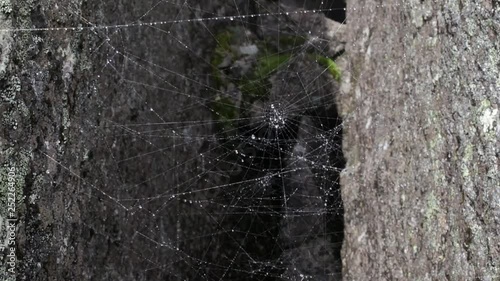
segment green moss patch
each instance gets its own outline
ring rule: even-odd
[[[266,78],[284,64],[290,60],[291,55],[287,54],[277,54],[273,55],[265,56],[259,58],[257,66],[253,75],[257,78],[262,78],[262,79]]]
[[[330,58],[318,55],[317,56],[316,54],[315,59],[321,66],[325,67],[337,82],[340,82],[341,78],[341,72],[339,68],[335,62],[331,59]]]
[[[236,124],[234,124],[234,120],[238,118],[239,114],[239,110],[235,105],[229,98],[217,96],[213,102],[211,106],[214,116],[216,120],[220,121],[219,127],[225,132],[235,132]]]
[[[232,54],[231,46],[231,42],[233,37],[233,33],[228,30],[226,30],[219,33],[215,36],[216,44],[213,55],[211,60],[212,70],[215,82],[217,87],[224,86],[224,81],[223,77],[224,73],[217,67],[224,61],[224,59],[228,56]]]
[[[234,84],[241,92],[240,106],[236,106],[234,101],[230,98],[216,94],[211,104],[215,119],[220,124],[219,128],[225,132],[235,132],[237,125],[234,120],[241,117],[246,117],[247,111],[255,101],[268,98],[272,85],[269,79],[276,71],[290,63],[295,48],[302,48],[307,41],[307,37],[288,35],[281,35],[276,38],[267,38],[261,41],[255,38],[248,42],[249,37],[243,35],[241,28],[228,27],[216,34],[215,39],[216,45],[211,58],[212,73],[217,91],[226,91],[229,84]],[[341,72],[336,63],[331,59],[313,52],[308,52],[307,56],[328,71],[336,81],[340,82]],[[255,61],[253,56],[239,55],[236,50],[239,45],[244,46],[248,44],[256,45],[258,49],[258,55]],[[237,59],[241,63],[248,63],[251,68],[243,73],[238,73],[238,69],[221,69],[227,66],[234,66]]]

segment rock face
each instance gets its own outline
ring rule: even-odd
[[[347,167],[342,176],[342,196],[345,208],[345,238],[343,248],[343,275],[346,280],[432,280],[436,279],[457,280],[497,280],[499,275],[499,255],[500,185],[499,168],[500,42],[497,37],[500,27],[500,8],[497,1],[472,2],[468,1],[410,1],[348,1],[348,53],[351,72],[350,85],[344,85],[345,93],[342,104],[346,122],[344,144]]]
[[[180,9],[185,1],[172,1],[149,12],[155,1],[42,1],[6,1],[1,7],[1,31],[2,65],[0,70],[2,110],[2,205],[6,200],[4,180],[13,167],[17,199],[17,261],[15,265],[18,280],[175,280],[189,277],[185,268],[177,267],[175,262],[189,258],[175,249],[185,246],[160,237],[176,237],[186,225],[191,226],[188,230],[197,233],[205,231],[214,232],[207,216],[183,216],[190,208],[180,203],[164,212],[150,213],[170,201],[161,196],[168,187],[172,187],[200,173],[187,164],[180,175],[164,174],[166,169],[198,154],[203,143],[197,139],[190,142],[190,149],[170,143],[174,138],[150,139],[146,147],[140,137],[119,124],[153,122],[186,120],[187,112],[179,113],[175,109],[187,107],[187,95],[167,96],[174,91],[202,95],[205,76],[185,80],[181,73],[204,73],[206,66],[191,60],[193,53],[200,59],[207,55],[199,50],[209,49],[204,37],[197,35],[203,24],[183,25],[164,24],[159,30],[131,25],[125,29],[104,27],[119,23],[134,23],[156,19],[199,18],[206,15],[199,11],[215,11],[222,6],[220,2],[212,1],[208,7],[194,3],[188,4],[198,10]],[[189,112],[189,117],[198,120],[210,120],[211,113],[196,107]],[[171,151],[156,154],[152,157],[137,157],[149,153],[152,147],[177,147]],[[209,134],[210,126],[198,126],[193,134]],[[10,280],[13,275],[3,272],[0,280]],[[131,87],[140,80],[144,88]],[[183,44],[197,48],[187,51]],[[183,38],[183,42],[174,41],[171,37]],[[136,161],[119,161],[131,157]],[[166,64],[171,72],[163,71]],[[47,27],[51,30],[32,30]],[[167,29],[172,36],[166,36]]]

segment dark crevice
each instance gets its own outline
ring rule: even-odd
[[[307,225],[311,229],[322,229],[318,232],[313,231],[306,240],[298,240],[298,244],[310,242],[315,243],[314,239],[322,237],[322,233],[327,233],[324,238],[328,240],[332,249],[327,249],[328,255],[332,255],[336,265],[335,276],[341,276],[341,257],[340,253],[344,235],[343,212],[339,181],[340,170],[345,167],[345,160],[341,149],[342,145],[342,122],[335,106],[326,106],[303,112],[287,121],[286,132],[266,126],[258,126],[254,128],[247,124],[239,124],[239,134],[235,141],[228,144],[231,150],[235,148],[247,155],[252,155],[260,161],[245,164],[241,172],[231,176],[231,186],[222,196],[222,200],[229,205],[233,204],[232,214],[227,215],[226,220],[234,222],[231,227],[235,231],[231,237],[240,242],[233,246],[243,249],[253,259],[259,261],[260,266],[254,266],[247,256],[238,257],[235,266],[249,272],[254,272],[253,276],[234,271],[225,276],[230,280],[282,280],[279,276],[284,273],[286,261],[282,260],[283,254],[288,248],[279,242],[283,239],[279,234],[285,222],[283,215],[287,213],[284,201],[289,199],[284,196],[283,189],[289,189],[288,185],[292,184],[289,173],[280,174],[280,172],[293,170],[283,159],[283,155],[290,155],[293,148],[299,140],[298,135],[299,125],[303,118],[309,118],[317,129],[327,135],[335,149],[331,149],[327,154],[319,156],[335,167],[335,171],[325,169],[320,166],[310,165],[314,179],[315,185],[323,191],[322,197],[323,203],[327,205],[326,212],[320,225]],[[260,178],[265,178],[270,175],[268,187],[247,183],[258,182]],[[225,158],[238,166],[244,159],[234,155],[231,159]],[[319,148],[323,143],[311,144],[313,150]],[[237,200],[238,195],[246,200]],[[256,136],[256,140],[252,141],[252,136]],[[261,266],[267,262],[270,266]],[[298,259],[307,259],[305,256]]]
[[[322,10],[329,10],[324,12],[325,16],[335,21],[342,23],[346,23],[346,14],[345,7],[346,9],[346,4],[345,0],[296,0],[299,5],[306,9],[311,10],[321,9]]]
[[[266,108],[274,108],[275,104],[286,104],[286,97],[279,96],[276,102],[267,96],[250,99],[247,92],[242,93],[241,106],[236,107],[239,113],[233,116],[226,108],[235,109],[230,99],[213,105],[216,120],[225,120],[214,125],[217,145],[220,149],[210,156],[217,171],[222,171],[224,182],[219,189],[215,201],[226,207],[223,219],[213,218],[221,234],[211,246],[217,251],[214,257],[217,268],[206,272],[216,280],[294,280],[291,276],[294,265],[310,280],[341,280],[341,251],[344,235],[344,212],[339,180],[340,174],[346,163],[342,150],[342,121],[337,110],[337,106],[327,99],[315,103],[314,98],[321,100],[323,91],[330,93],[333,86],[330,80],[329,86],[322,85],[305,93],[310,95],[307,105],[294,103],[294,109],[280,115],[285,118],[286,125],[275,125],[269,120]],[[311,1],[297,0],[297,5],[309,10],[330,9],[325,16],[339,22],[345,22],[345,1]],[[257,35],[268,26],[255,20],[247,22],[247,28]],[[250,1],[249,7],[240,8],[240,12],[250,10],[247,14],[256,14],[261,12],[256,6],[258,2]],[[300,160],[294,150],[301,145],[306,149],[304,160]],[[218,70],[230,79],[233,75],[231,65]],[[209,155],[211,143],[206,142],[201,153]],[[300,79],[300,75],[282,75],[287,79]],[[258,99],[258,113],[251,109]],[[332,59],[338,58],[344,53],[340,50]],[[290,232],[286,234],[287,228],[298,228]],[[205,272],[200,271],[197,276],[204,276]],[[228,120],[220,118],[224,113]],[[262,80],[261,84],[269,82]]]

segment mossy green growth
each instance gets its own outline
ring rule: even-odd
[[[294,48],[303,46],[307,41],[307,39],[305,37],[289,35],[280,35],[278,41],[279,39],[280,48]]]
[[[331,59],[330,58],[319,55],[316,55],[315,58],[316,61],[322,66],[328,69],[329,72],[337,82],[340,82],[341,78],[341,72],[339,68],[335,62]]]
[[[269,94],[272,85],[269,80],[270,76],[282,67],[289,63],[293,54],[292,50],[306,44],[306,37],[288,35],[280,35],[278,44],[268,41],[269,39],[251,42],[258,46],[259,54],[256,61],[253,65],[253,69],[246,74],[245,77],[233,78],[226,76],[224,70],[219,68],[222,63],[231,66],[238,57],[233,46],[239,46],[238,31],[228,28],[216,34],[215,38],[216,44],[211,61],[216,89],[224,91],[228,84],[233,83],[241,92],[241,108],[237,108],[231,99],[216,95],[212,103],[212,108],[214,112],[214,119],[218,121],[225,132],[229,132],[234,131],[235,125],[234,120],[241,116],[245,116],[245,112],[256,100],[265,99]],[[341,76],[341,72],[339,68],[333,60],[327,57],[314,53],[308,53],[309,58],[315,61],[320,65],[326,68],[335,80],[340,82]],[[276,49],[286,50],[283,52]],[[229,59],[232,61],[226,63]]]
[[[239,114],[239,110],[235,105],[229,98],[225,97],[221,97],[217,95],[211,106],[214,115],[214,119],[218,120],[220,128],[225,132],[230,134],[235,131],[235,127],[234,120],[238,119]]]
[[[215,35],[216,45],[213,56],[211,62],[213,73],[214,78],[217,87],[223,86],[223,73],[218,67],[224,60],[227,56],[232,54],[231,46],[231,42],[234,35],[230,30],[225,30]]]
[[[229,51],[231,50],[230,45],[231,47],[231,42],[233,37],[233,33],[229,30],[225,30],[217,34],[215,38],[217,43],[217,46],[216,50],[218,49],[224,51]]]
[[[266,78],[284,64],[289,61],[291,56],[288,54],[276,54],[272,55],[268,55],[260,57],[257,64],[254,74],[255,78],[260,79],[258,78],[262,79]]]
[[[253,103],[256,99],[260,99],[265,97],[268,95],[271,84],[268,80],[269,76],[273,73],[279,68],[287,62],[288,62],[291,56],[287,54],[275,54],[271,55],[264,55],[259,58],[252,74],[246,79],[241,80],[238,86],[243,94],[243,98],[245,102]]]
[[[243,94],[244,100],[249,102],[252,103],[257,99],[265,97],[268,94],[269,88],[272,85],[265,79],[254,79],[252,80],[245,80],[241,83],[238,85],[240,89]]]

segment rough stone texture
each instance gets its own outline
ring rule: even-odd
[[[184,122],[188,120],[210,120],[213,114],[203,102],[209,94],[210,51],[214,44],[212,34],[200,31],[217,29],[218,23],[195,23],[152,27],[102,28],[119,23],[149,22],[159,19],[184,19],[253,13],[234,9],[234,1],[189,1],[189,10],[182,0],[164,2],[156,6],[157,1],[119,1],[34,0],[5,2],[0,7],[1,27],[0,40],[1,54],[0,73],[2,108],[2,183],[11,167],[16,167],[16,187],[18,199],[17,264],[17,280],[200,280],[241,280],[258,278],[241,270],[227,270],[235,265],[234,251],[239,251],[248,230],[241,231],[241,237],[231,233],[237,215],[218,217],[227,212],[218,204],[199,206],[192,203],[208,199],[217,202],[224,192],[234,197],[230,189],[218,188],[213,192],[210,187],[227,183],[225,178],[197,179],[210,164],[199,154],[216,149],[219,144],[213,140],[206,142],[196,136],[213,136],[213,126],[208,122],[203,126],[187,127],[183,132],[176,132],[164,122]],[[332,258],[324,248],[329,241],[313,245],[327,255],[315,257],[321,269]],[[99,27],[95,29],[74,30],[82,21],[84,26],[96,22]],[[254,238],[248,245],[247,251],[256,244],[263,253],[268,250]],[[287,265],[292,258],[302,263],[313,262],[297,256],[283,257]],[[61,27],[69,29],[43,31],[11,29],[46,28]],[[164,137],[155,138],[147,133],[158,129]],[[157,121],[163,125],[134,126]],[[5,185],[2,185],[2,203],[5,202]],[[298,254],[307,250],[307,246],[295,249]],[[175,142],[181,135],[185,143]],[[248,262],[248,258],[242,257],[240,263]],[[224,233],[219,236],[206,233]]]
[[[348,162],[341,181],[345,212],[345,239],[343,247],[343,275],[346,280],[499,280],[500,237],[499,116],[500,94],[500,9],[498,1],[406,1],[348,1],[348,43],[350,83],[343,86],[346,91],[342,98],[343,113],[347,117],[344,150]]]
[[[160,241],[159,235],[174,232],[182,206],[155,220],[148,213],[132,208],[136,202],[120,202],[117,198],[157,196],[166,184],[176,185],[173,181],[181,182],[186,179],[161,174],[174,158],[181,161],[196,153],[201,144],[193,144],[188,153],[180,150],[147,158],[147,161],[130,161],[124,164],[115,160],[147,152],[152,148],[138,143],[134,137],[123,137],[124,130],[113,125],[134,120],[154,120],[155,116],[146,105],[154,104],[157,111],[166,119],[183,118],[171,108],[186,108],[187,99],[165,99],[165,92],[175,89],[202,95],[201,87],[206,81],[187,80],[175,74],[159,72],[158,66],[149,66],[153,74],[114,52],[122,52],[133,59],[133,51],[138,50],[146,61],[170,66],[179,73],[204,73],[185,46],[160,32],[144,28],[134,30],[130,28],[126,34],[117,30],[66,30],[1,32],[2,61],[0,65],[2,121],[1,150],[2,202],[6,200],[4,180],[8,169],[16,167],[17,209],[18,213],[17,250],[17,280],[149,280],[162,279],[176,280],[175,270],[168,267],[180,256],[171,254],[175,245],[152,243],[149,238]],[[134,21],[154,5],[153,1],[34,1],[3,2],[0,11],[2,29],[45,27],[76,27],[87,20],[102,25]],[[170,5],[161,6],[147,15],[152,18],[199,18],[207,6],[191,12],[187,9],[179,10],[184,1],[169,1]],[[187,26],[168,26],[171,32],[186,40],[185,44],[203,49],[202,38],[192,31],[202,29],[201,23]],[[131,79],[153,86],[140,93],[127,86]],[[195,214],[181,223],[203,227],[210,224],[197,220]],[[192,117],[201,120],[210,118],[210,112],[193,110]],[[144,184],[145,171],[160,175]],[[156,209],[166,201],[162,199],[159,203],[154,202],[147,206]],[[113,67],[105,67],[107,59],[111,61],[117,73],[110,73]],[[126,174],[127,169],[140,172],[128,173],[130,178],[118,178]],[[170,144],[152,142],[152,146],[163,147]],[[218,2],[213,1],[210,8],[216,10]],[[5,281],[10,275],[3,274],[0,278]],[[171,86],[158,85],[168,80]],[[165,229],[156,231],[156,227],[166,225]],[[183,173],[182,177],[193,177],[188,173]],[[167,75],[159,80],[158,74]]]
[[[87,50],[92,43],[86,40],[86,36],[79,32],[64,34],[59,33],[48,36],[42,32],[9,32],[1,30],[2,66],[0,75],[2,110],[1,158],[2,172],[14,166],[17,201],[16,206],[18,216],[16,241],[18,261],[16,267],[18,280],[47,280],[49,275],[70,278],[79,272],[72,270],[72,265],[82,263],[81,244],[77,238],[82,227],[79,223],[81,206],[86,200],[79,198],[79,178],[71,176],[70,172],[78,174],[86,167],[83,158],[85,148],[94,143],[86,134],[92,131],[89,126],[96,114],[95,103],[92,99],[92,83],[88,77],[90,66]],[[67,9],[80,11],[81,1],[59,1],[57,7],[50,1],[3,1],[0,17],[2,29],[41,27],[55,24],[55,19],[66,26],[73,26],[79,21],[77,13],[69,13]],[[2,178],[2,201],[6,195],[4,187],[5,182]],[[59,166],[56,162],[73,163],[68,166]],[[2,281],[13,276],[2,273]],[[71,127],[70,123],[77,123],[80,127]]]

